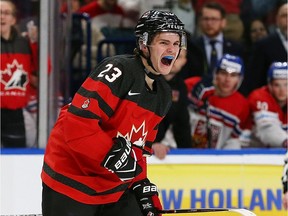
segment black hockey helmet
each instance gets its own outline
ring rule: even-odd
[[[150,10],[146,12],[139,18],[139,19],[137,24],[135,28],[135,35],[137,39],[137,44],[138,48],[140,46],[139,42],[140,42],[144,45],[148,45],[151,41],[154,35],[159,32],[174,32],[179,34],[180,36],[180,48],[182,49],[186,49],[186,35],[184,29],[184,25],[174,13],[167,11]]]

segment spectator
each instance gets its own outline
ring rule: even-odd
[[[268,34],[268,30],[261,19],[255,18],[257,19],[252,20],[250,25],[249,32],[249,40],[251,44],[252,44],[260,40],[261,39],[265,38]]]
[[[288,136],[287,113],[288,87],[288,69],[287,62],[274,62],[270,67],[268,71],[268,84],[252,91],[248,98],[252,113],[254,122],[254,127],[252,131],[255,138],[251,143],[251,147],[277,147],[275,148],[283,147],[287,147]]]
[[[283,171],[282,177],[283,189],[283,196],[282,200],[283,206],[285,210],[288,210],[288,152],[287,150],[285,157]]]
[[[264,22],[267,27],[269,31],[269,32],[273,32],[275,29],[275,19],[277,12],[277,8],[278,10],[279,6],[285,3],[287,3],[287,0],[272,0],[274,1],[268,0],[250,0],[252,4],[250,10],[251,14],[252,12],[254,16],[263,18]]]
[[[223,0],[213,0],[215,1],[207,0],[192,0],[193,3],[198,16],[201,14],[201,9],[205,3],[210,2],[215,2],[219,4],[223,7],[226,12],[226,23],[225,27],[223,31],[225,37],[236,41],[241,41],[242,39],[243,34],[244,30],[244,26],[242,21],[240,17],[241,8],[243,0],[235,0],[231,1]]]
[[[252,55],[252,51],[256,42],[268,36],[268,30],[264,24],[261,19],[257,18],[253,20],[252,20],[248,29],[249,29],[247,33],[246,34],[246,41],[244,57],[244,62],[250,62],[251,60]],[[246,76],[245,77],[239,91],[246,96],[250,93],[249,91],[249,87],[251,80],[250,81],[249,76],[250,75]],[[250,70],[248,69],[250,68],[246,68],[246,71]],[[248,67],[247,65],[244,66]]]
[[[209,79],[203,79],[194,86],[190,98],[191,102],[190,119],[193,147],[198,148],[234,149],[240,149],[242,145],[242,141],[247,141],[242,138],[242,133],[248,125],[249,109],[249,104],[245,97],[240,94],[237,90],[241,84],[244,74],[244,67],[242,59],[240,57],[226,54],[218,61],[212,81]],[[191,78],[194,82],[195,77]],[[185,81],[189,84],[189,80]]]
[[[26,137],[23,110],[26,106],[28,102],[29,93],[28,92],[29,85],[33,86],[37,86],[37,74],[35,70],[35,57],[31,49],[35,48],[34,44],[30,44],[29,40],[21,36],[17,31],[15,27],[16,23],[16,8],[13,2],[9,0],[0,0],[1,16],[1,72],[2,70],[1,79],[1,147],[26,147]]]
[[[169,111],[165,117],[159,125],[158,132],[155,141],[152,146],[153,151],[156,157],[160,159],[164,159],[166,155],[170,148],[192,148],[191,135],[191,129],[189,121],[188,103],[187,92],[186,86],[183,79],[179,73],[182,67],[187,61],[186,56],[187,51],[182,49],[169,74],[164,76],[168,83],[172,89],[172,105],[169,110]]]
[[[75,95],[71,103],[62,108],[60,115],[51,133],[46,149],[41,177],[43,182],[42,205],[42,212],[44,216],[67,215],[119,215],[123,216],[140,215],[152,215],[159,216],[157,209],[162,209],[156,186],[147,179],[147,163],[146,158],[151,152],[151,145],[157,135],[157,127],[169,110],[171,103],[171,90],[163,76],[169,73],[181,49],[186,48],[185,40],[184,25],[173,13],[152,10],[147,12],[141,16],[135,30],[137,45],[134,55],[119,55],[107,58],[98,65],[84,82]]]
[[[226,13],[223,7],[219,4],[214,2],[210,2],[203,5],[200,14],[200,26],[202,31],[202,35],[195,39],[188,40],[188,59],[187,63],[183,69],[186,73],[183,74],[185,78],[195,76],[201,76],[206,75],[211,77],[214,69],[217,62],[223,55],[223,53],[228,53],[242,57],[243,53],[243,49],[240,44],[231,40],[225,38],[223,34],[223,30],[226,25]],[[191,71],[188,75],[187,71]],[[195,56],[197,60],[193,59]]]
[[[252,54],[252,51],[256,42],[267,37],[269,33],[267,28],[264,23],[260,18],[255,18],[250,22],[246,32],[245,33],[245,54],[246,62],[249,62],[250,59]]]
[[[276,31],[265,38],[255,43],[254,49],[253,51],[249,68],[249,77],[248,77],[250,85],[248,87],[250,92],[255,89],[267,84],[266,76],[265,74],[268,69],[272,63],[277,61],[279,62],[283,62],[287,61],[287,48],[288,50],[287,36],[288,26],[287,28],[288,3],[285,3],[280,7],[276,16],[276,23],[277,27]]]

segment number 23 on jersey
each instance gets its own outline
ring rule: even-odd
[[[119,77],[122,75],[122,71],[117,67],[113,67],[113,64],[108,64],[104,67],[106,67],[106,69],[100,72],[98,76],[102,78],[103,77],[109,82],[113,82]]]

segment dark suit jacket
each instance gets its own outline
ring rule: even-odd
[[[287,61],[287,51],[286,51],[282,42],[278,34],[275,32],[267,37],[255,43],[254,49],[252,52],[252,56],[249,63],[249,91],[251,92],[252,90],[260,87],[267,84],[267,72],[272,62],[278,61],[285,62]]]
[[[208,74],[208,61],[206,57],[206,53],[205,49],[204,40],[202,36],[196,39],[192,38],[188,38],[187,45],[187,60],[188,60],[186,64],[183,68],[181,72],[182,75],[185,79],[189,77],[196,76],[203,76]],[[228,54],[236,55],[242,57],[243,57],[243,54],[244,50],[242,45],[234,41],[224,38],[223,47],[223,54],[230,53]]]

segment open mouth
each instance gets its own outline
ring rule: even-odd
[[[170,66],[174,58],[174,56],[165,56],[161,59],[161,63],[167,66]]]

